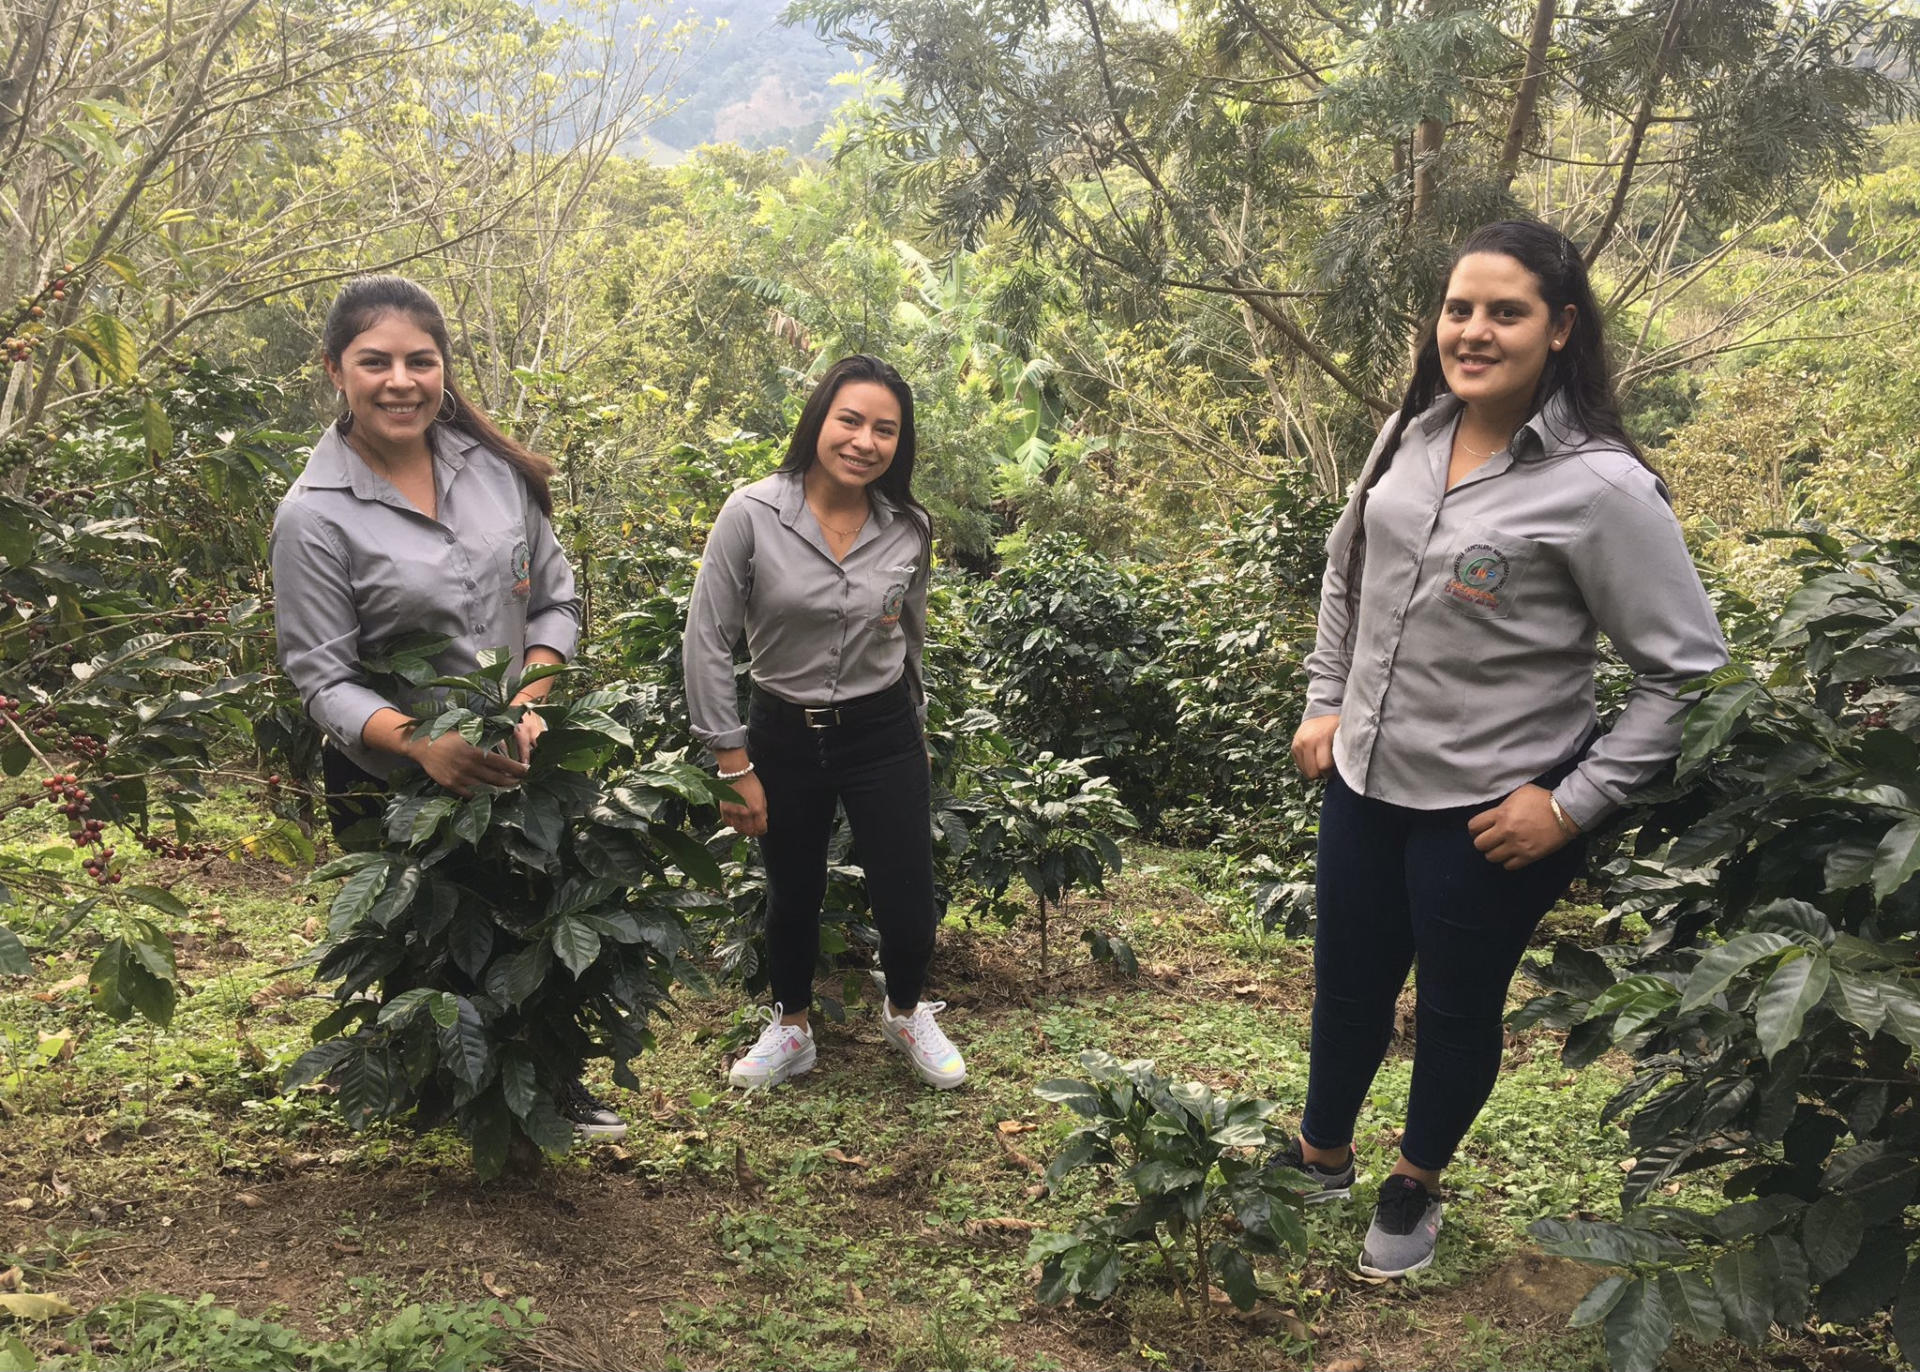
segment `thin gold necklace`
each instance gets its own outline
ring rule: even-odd
[[[843,536],[856,535],[863,529],[867,519],[865,515],[851,528],[845,528],[829,523],[815,510],[810,505],[810,509],[815,515],[816,521],[824,529]]]

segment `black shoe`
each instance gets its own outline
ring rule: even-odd
[[[616,1141],[625,1137],[629,1126],[609,1105],[593,1096],[578,1078],[563,1087],[556,1105],[560,1116],[572,1124],[577,1134],[587,1138]]]
[[[1290,1173],[1286,1180],[1304,1194],[1306,1203],[1311,1205],[1349,1198],[1356,1173],[1355,1157],[1351,1147],[1344,1168],[1329,1168],[1305,1160],[1299,1140],[1294,1139],[1270,1156],[1263,1167],[1267,1173]]]
[[[1371,1277],[1399,1277],[1424,1269],[1432,1263],[1444,1209],[1442,1200],[1416,1178],[1403,1174],[1390,1175],[1381,1186],[1371,1224],[1359,1259],[1359,1271]]]

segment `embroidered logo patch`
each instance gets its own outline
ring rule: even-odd
[[[524,597],[530,595],[530,551],[527,543],[523,540],[516,542],[511,553],[510,570],[513,579],[512,594],[517,597]]]
[[[1454,562],[1453,575],[1444,588],[1447,594],[1463,602],[1487,608],[1497,608],[1500,602],[1497,594],[1508,580],[1511,568],[1507,556],[1489,544],[1474,544],[1459,553]]]
[[[880,627],[890,629],[897,626],[901,615],[907,588],[904,583],[896,583],[888,588],[884,594],[878,623]]]

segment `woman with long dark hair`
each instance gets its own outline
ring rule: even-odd
[[[738,833],[759,838],[767,875],[767,951],[773,1003],[758,1042],[729,1071],[735,1086],[769,1088],[813,1069],[817,1055],[809,1021],[830,837],[837,804],[847,813],[877,930],[886,989],[879,1016],[883,1033],[927,1084],[945,1090],[965,1080],[964,1061],[933,1016],[945,1005],[922,998],[936,927],[922,667],[932,526],[910,489],[917,451],[912,391],[892,366],[856,354],[832,364],[806,402],[780,469],[730,495],[707,541],[691,602],[683,652],[691,726],[741,800],[722,807],[722,816]],[[739,719],[732,652],[744,632],[753,694],[746,722]]]
[[[431,688],[382,694],[363,664],[400,640],[423,635],[447,640],[433,661],[441,676],[477,671],[482,650],[506,649],[513,679],[530,665],[563,663],[576,647],[581,621],[573,575],[552,531],[551,463],[504,434],[459,388],[451,373],[452,346],[443,313],[429,291],[394,275],[350,280],[331,305],[322,337],[322,360],[342,406],[277,511],[271,544],[279,659],[325,737],[322,767],[335,836],[352,846],[382,811],[389,776],[415,766],[453,794],[519,785],[544,724],[530,709],[516,726],[511,755],[477,748],[452,731],[431,740],[416,728],[435,703]],[[559,1107],[582,1133],[617,1138],[627,1131],[619,1117],[576,1082]],[[550,677],[521,688],[513,705],[537,703],[552,685]]]
[[[1346,1197],[1354,1180],[1353,1125],[1392,1036],[1396,999],[1417,964],[1415,1057],[1401,1154],[1381,1187],[1359,1265],[1368,1275],[1399,1276],[1430,1264],[1442,1218],[1439,1178],[1491,1092],[1500,1066],[1506,991],[1533,930],[1582,867],[1585,834],[1677,755],[1685,707],[1680,688],[1726,661],[1725,645],[1661,483],[1624,429],[1612,386],[1598,308],[1579,252],[1563,234],[1538,222],[1510,221],[1483,226],[1461,245],[1399,411],[1384,428],[1330,540],[1305,715],[1291,746],[1298,767],[1328,783],[1319,833],[1315,986],[1309,1083],[1299,1140],[1274,1161],[1304,1173],[1318,1201]],[[1599,732],[1595,705],[1596,635],[1603,631],[1634,672],[1634,684],[1611,730]]]

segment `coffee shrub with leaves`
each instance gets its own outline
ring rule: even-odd
[[[1036,1095],[1069,1108],[1088,1122],[1070,1135],[1046,1172],[1052,1186],[1084,1167],[1117,1173],[1134,1197],[1113,1200],[1066,1232],[1040,1232],[1031,1243],[1027,1260],[1040,1266],[1039,1298],[1096,1306],[1113,1296],[1124,1282],[1155,1266],[1171,1281],[1184,1311],[1201,1322],[1207,1318],[1210,1288],[1216,1281],[1239,1310],[1251,1309],[1260,1294],[1252,1260],[1307,1249],[1301,1199],[1280,1172],[1262,1167],[1261,1154],[1286,1142],[1286,1133],[1269,1121],[1277,1106],[1268,1100],[1222,1096],[1200,1082],[1177,1082],[1155,1072],[1152,1060],[1121,1061],[1092,1048],[1079,1055],[1088,1079],[1050,1079],[1036,1088]]]
[[[1623,1190],[1623,1223],[1541,1220],[1532,1231],[1550,1251],[1613,1269],[1575,1314],[1575,1323],[1600,1323],[1616,1369],[1653,1368],[1677,1332],[1702,1343],[1729,1333],[1752,1345],[1812,1317],[1827,1325],[1861,1329],[1891,1311],[1891,1333],[1909,1361],[1920,1351],[1920,1266],[1908,1266],[1916,1231],[1909,1208],[1920,1189],[1920,986],[1915,977],[1920,892],[1920,543],[1843,544],[1821,533],[1798,555],[1803,583],[1774,621],[1735,630],[1736,661],[1699,685],[1706,692],[1689,716],[1675,782],[1646,815],[1632,854],[1610,868],[1613,913],[1643,915],[1650,931],[1638,945],[1586,950],[1566,942],[1533,975],[1550,989],[1522,1010],[1518,1021],[1567,1028],[1566,1061],[1580,1067],[1614,1046],[1635,1058],[1636,1074],[1605,1108],[1608,1119],[1625,1115],[1634,1159]],[[1709,1168],[1730,1205],[1718,1210],[1662,1203],[1684,1175]]]
[[[1017,875],[1033,899],[1039,927],[1042,976],[1046,974],[1049,957],[1049,911],[1061,907],[1073,890],[1102,891],[1106,875],[1120,871],[1123,859],[1115,838],[1136,826],[1134,817],[1115,794],[1112,781],[1088,774],[1089,759],[1062,759],[1044,751],[1030,763],[1007,760],[983,769],[973,780],[964,805],[973,822],[967,870],[981,893],[977,908],[998,913],[1010,925],[1022,904],[1006,896]],[[1125,939],[1091,927],[1082,933],[1097,960],[1114,962],[1130,976],[1137,971],[1137,961]]]
[[[654,1042],[648,1022],[663,1010],[689,944],[689,913],[713,904],[722,873],[705,847],[686,831],[690,812],[732,794],[676,753],[635,759],[632,732],[618,720],[632,692],[614,687],[535,707],[546,723],[524,782],[511,789],[480,788],[462,801],[417,773],[399,780],[381,818],[379,846],[343,857],[316,872],[315,879],[343,879],[331,905],[326,940],[312,953],[317,979],[333,983],[338,1008],[314,1028],[315,1046],[289,1070],[287,1089],[327,1077],[351,1128],[412,1113],[423,1126],[451,1117],[471,1143],[477,1173],[489,1178],[526,1152],[519,1139],[556,1154],[571,1146],[572,1130],[555,1109],[557,1096],[591,1058],[610,1057],[615,1082],[638,1086],[630,1061]],[[503,744],[519,718],[503,655],[484,653],[481,671],[459,678],[434,678],[425,645],[378,664],[449,693],[445,708],[422,726],[430,737],[456,731],[481,748]],[[535,666],[522,682],[568,669]]]

